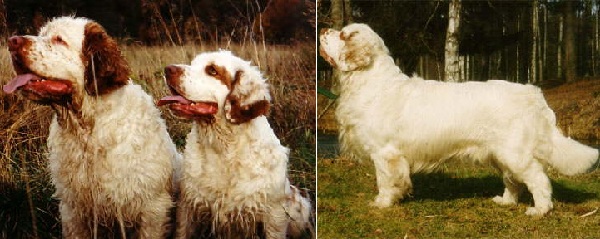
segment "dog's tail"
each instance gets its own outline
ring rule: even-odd
[[[306,231],[311,234],[313,233],[313,229],[311,221],[311,213],[312,209],[310,201],[307,197],[303,196],[301,191],[297,188],[288,182],[289,187],[286,187],[287,200],[286,203],[286,211],[291,221],[288,225],[287,231],[289,236],[293,238],[297,238],[303,235]]]
[[[580,143],[572,139],[566,137],[554,126],[552,130],[552,134],[551,138],[552,146],[551,152],[548,159],[548,163],[560,173],[567,175],[573,175],[588,172],[593,170],[599,166],[599,151],[596,149]]]

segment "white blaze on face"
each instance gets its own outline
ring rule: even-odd
[[[52,20],[46,25],[40,29],[38,36],[26,36],[32,43],[28,54],[30,63],[29,68],[35,72],[40,73],[44,73],[46,77],[49,77],[74,81],[78,85],[84,85],[84,66],[82,58],[82,47],[85,27],[89,20],[81,18],[75,18],[64,17]]]
[[[192,61],[190,66],[181,65],[184,69],[184,73],[180,79],[181,81],[181,93],[188,99],[192,101],[209,101],[218,103],[220,109],[223,106],[225,99],[229,92],[228,86],[227,86],[215,76],[209,74],[206,68],[213,65],[222,69],[228,69],[225,71],[220,71],[219,74],[226,74],[227,77],[233,79],[235,72],[230,72],[228,66],[223,66],[224,62],[217,59],[215,59],[215,55],[207,54],[201,54]]]

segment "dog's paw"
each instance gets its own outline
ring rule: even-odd
[[[516,200],[511,199],[507,199],[501,196],[497,196],[493,198],[492,197],[492,202],[493,201],[498,204],[503,206],[507,206],[514,205],[517,203]]]
[[[541,217],[545,215],[549,210],[550,209],[542,208],[532,207],[528,207],[525,213],[526,215],[536,217]]]
[[[384,208],[388,207],[392,205],[392,201],[389,197],[385,197],[377,196],[374,201],[369,204],[370,206],[380,208]]]

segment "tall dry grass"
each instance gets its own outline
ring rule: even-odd
[[[132,70],[131,78],[157,99],[167,94],[163,78],[163,68],[170,64],[189,64],[196,54],[206,51],[226,49],[243,58],[251,61],[260,68],[270,84],[273,98],[273,106],[269,119],[273,128],[283,144],[291,148],[290,169],[290,177],[293,182],[308,191],[312,196],[314,201],[316,176],[315,171],[315,78],[314,43],[305,43],[288,46],[266,46],[254,44],[232,44],[225,42],[221,44],[172,46],[156,46],[152,47],[129,45],[120,47]],[[51,196],[54,190],[50,182],[46,167],[46,139],[52,111],[49,107],[36,105],[19,96],[0,93],[0,137],[1,152],[0,157],[0,238],[47,238],[60,237],[60,224],[57,203]],[[170,113],[163,108],[163,116],[166,120],[169,132],[178,146],[182,148],[191,123],[174,119]],[[10,58],[5,46],[0,46],[0,84],[4,84],[15,76],[10,63]]]
[[[58,218],[56,202],[50,198],[54,191],[49,182],[49,178],[46,168],[46,152],[44,147],[51,115],[51,110],[47,107],[42,107],[24,100],[17,96],[0,93],[0,108],[2,108],[0,116],[0,238],[47,238],[56,233],[59,228],[57,224]],[[0,83],[3,85],[11,79],[14,75],[6,47],[2,47],[0,54]]]

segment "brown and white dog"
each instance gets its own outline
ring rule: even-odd
[[[298,189],[290,184],[287,175],[288,149],[282,145],[270,126],[266,116],[270,105],[270,96],[267,84],[258,69],[227,51],[202,53],[192,61],[191,65],[172,65],[165,68],[166,81],[173,94],[158,101],[158,105],[168,105],[173,113],[181,118],[193,120],[192,130],[187,136],[184,156],[180,198],[177,208],[177,238],[189,238],[200,233],[209,236],[221,238],[256,238],[264,235],[268,238],[284,238],[288,235],[297,235],[308,226],[311,209],[309,200],[301,195]]]
[[[63,233],[64,238],[101,238],[136,235],[141,238],[162,238],[166,233],[169,220],[168,214],[173,205],[170,194],[172,189],[172,162],[179,156],[167,132],[165,124],[151,97],[138,85],[132,83],[128,77],[130,71],[115,42],[98,23],[85,18],[59,17],[48,22],[39,32],[38,36],[13,36],[8,40],[9,49],[17,76],[2,88],[5,93],[19,92],[28,99],[52,107],[55,111],[48,135],[49,167],[52,181],[56,188],[55,197],[59,199]]]

